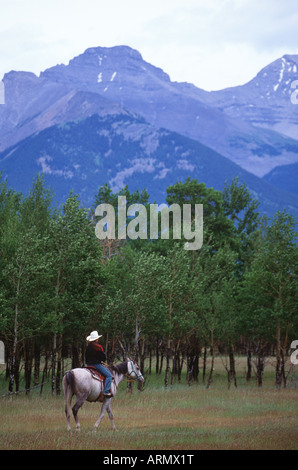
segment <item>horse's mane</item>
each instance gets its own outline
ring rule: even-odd
[[[127,373],[127,362],[125,361],[119,364],[110,364],[109,363],[108,368],[111,372],[115,372],[119,374],[123,374]]]

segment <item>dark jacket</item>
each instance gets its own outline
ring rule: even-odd
[[[86,361],[87,365],[92,365],[100,363],[106,361],[106,355],[104,352],[103,347],[99,344],[95,342],[89,342],[86,349],[85,356]]]

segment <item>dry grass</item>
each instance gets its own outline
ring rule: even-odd
[[[270,378],[261,390],[253,384],[240,383],[237,389],[228,390],[225,381],[218,378],[208,391],[202,384],[190,386],[177,384],[167,390],[163,389],[162,383],[151,381],[144,392],[140,393],[135,389],[132,396],[126,395],[125,384],[121,384],[120,389],[112,404],[117,431],[112,432],[108,417],[104,418],[96,434],[91,431],[99,413],[100,404],[86,403],[79,411],[82,432],[69,434],[66,429],[63,397],[39,396],[37,391],[30,398],[22,395],[0,400],[0,449],[21,450],[68,450],[98,449],[105,450],[174,450],[221,449],[278,449],[283,450],[298,449],[298,431],[297,427],[298,409],[298,389],[275,389]]]

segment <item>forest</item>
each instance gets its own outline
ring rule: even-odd
[[[131,192],[127,186],[115,194],[107,183],[94,196],[94,207],[83,208],[77,195],[71,192],[65,202],[59,206],[53,204],[53,191],[46,187],[43,176],[37,175],[28,194],[24,196],[10,188],[1,176],[0,183],[0,340],[5,344],[6,380],[9,394],[20,390],[20,374],[24,376],[26,391],[49,380],[53,394],[59,395],[67,358],[71,367],[80,367],[83,362],[87,336],[95,329],[101,334],[109,363],[120,360],[127,354],[136,357],[142,370],[147,373],[163,374],[165,388],[175,380],[185,380],[181,370],[186,369],[186,381],[197,381],[199,372],[207,388],[213,383],[213,362],[217,354],[225,355],[228,386],[238,386],[234,358],[240,355],[246,357],[246,381],[256,380],[256,386],[262,386],[265,358],[272,355],[275,359],[275,387],[287,386],[286,360],[290,353],[291,341],[298,339],[297,284],[297,239],[295,218],[285,211],[276,213],[272,219],[259,215],[257,202],[246,187],[236,178],[220,192],[190,178],[167,188],[167,204],[203,204],[203,246],[198,250],[184,250],[184,240],[171,239],[99,240],[95,235],[95,208],[102,203],[113,204],[117,215],[117,197],[125,195],[128,205],[133,203],[148,204],[150,196],[145,189]],[[206,367],[206,357],[211,358],[211,367]]]

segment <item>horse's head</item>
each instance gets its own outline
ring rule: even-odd
[[[127,368],[128,372],[127,374],[131,379],[139,381],[138,382],[138,388],[139,390],[143,390],[144,378],[142,374],[139,366],[136,361],[129,358],[127,360]]]

